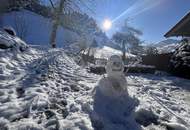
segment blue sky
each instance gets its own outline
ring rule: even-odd
[[[144,35],[143,33],[142,39],[148,42],[157,42],[165,39],[164,38],[163,35],[172,27],[186,14],[190,11],[190,0],[97,0],[95,5],[93,8],[95,13],[93,16],[97,21],[100,26],[101,26],[104,19],[108,19],[112,20],[114,19],[129,8],[131,10],[128,10],[126,14],[121,17],[114,23],[112,28],[108,31],[106,33],[110,36],[119,29],[126,18],[129,18],[129,23],[130,25],[143,31]]]

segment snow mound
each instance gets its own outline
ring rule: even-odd
[[[13,27],[9,26],[5,26],[4,28],[3,26],[3,30],[9,34],[13,36],[16,36],[16,32]]]
[[[167,129],[171,130],[169,129],[174,130],[188,130],[188,128],[183,125],[178,123],[174,123],[162,122],[162,126],[163,125],[167,127]]]
[[[8,33],[1,31],[0,32],[0,49],[6,49],[11,48],[22,51],[26,50],[27,47],[26,43],[19,38],[15,36],[9,35]]]
[[[136,111],[135,116],[135,120],[140,124],[146,127],[147,126],[148,126],[153,123],[156,124],[158,124],[158,121],[159,117],[150,109],[140,108]]]

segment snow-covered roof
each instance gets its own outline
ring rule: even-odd
[[[190,35],[190,28],[189,30],[190,26],[190,12],[182,18],[175,26],[164,35],[165,37],[178,36],[185,36],[189,37]]]

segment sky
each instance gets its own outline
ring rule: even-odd
[[[106,31],[106,33],[110,38],[112,34],[113,34],[120,29],[126,18],[129,22],[129,25],[141,30],[143,32],[143,36],[141,36],[142,40],[143,40],[148,43],[153,43],[161,41],[165,39],[163,35],[170,29],[186,14],[190,11],[190,0],[97,0],[93,9],[95,13],[91,15],[97,22],[100,27],[102,26],[104,19],[108,19],[113,22],[113,26],[110,30]]]

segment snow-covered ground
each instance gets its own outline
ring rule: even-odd
[[[188,130],[190,122],[190,80],[170,76],[133,74],[129,74],[126,76],[128,84],[128,90],[131,98],[116,99],[110,107],[105,107],[107,103],[114,101],[106,97],[102,98],[96,90],[96,86],[101,86],[100,80],[104,80],[104,76],[100,77],[98,75],[90,74],[87,71],[76,64],[73,59],[65,54],[63,49],[51,49],[47,50],[28,48],[25,52],[21,52],[18,50],[0,50],[0,129],[21,130],[45,130],[91,130],[95,129],[100,130],[151,130],[167,130],[166,126],[173,128],[172,130]],[[135,105],[131,101],[133,99],[137,99],[133,102],[138,106],[130,108]]]

